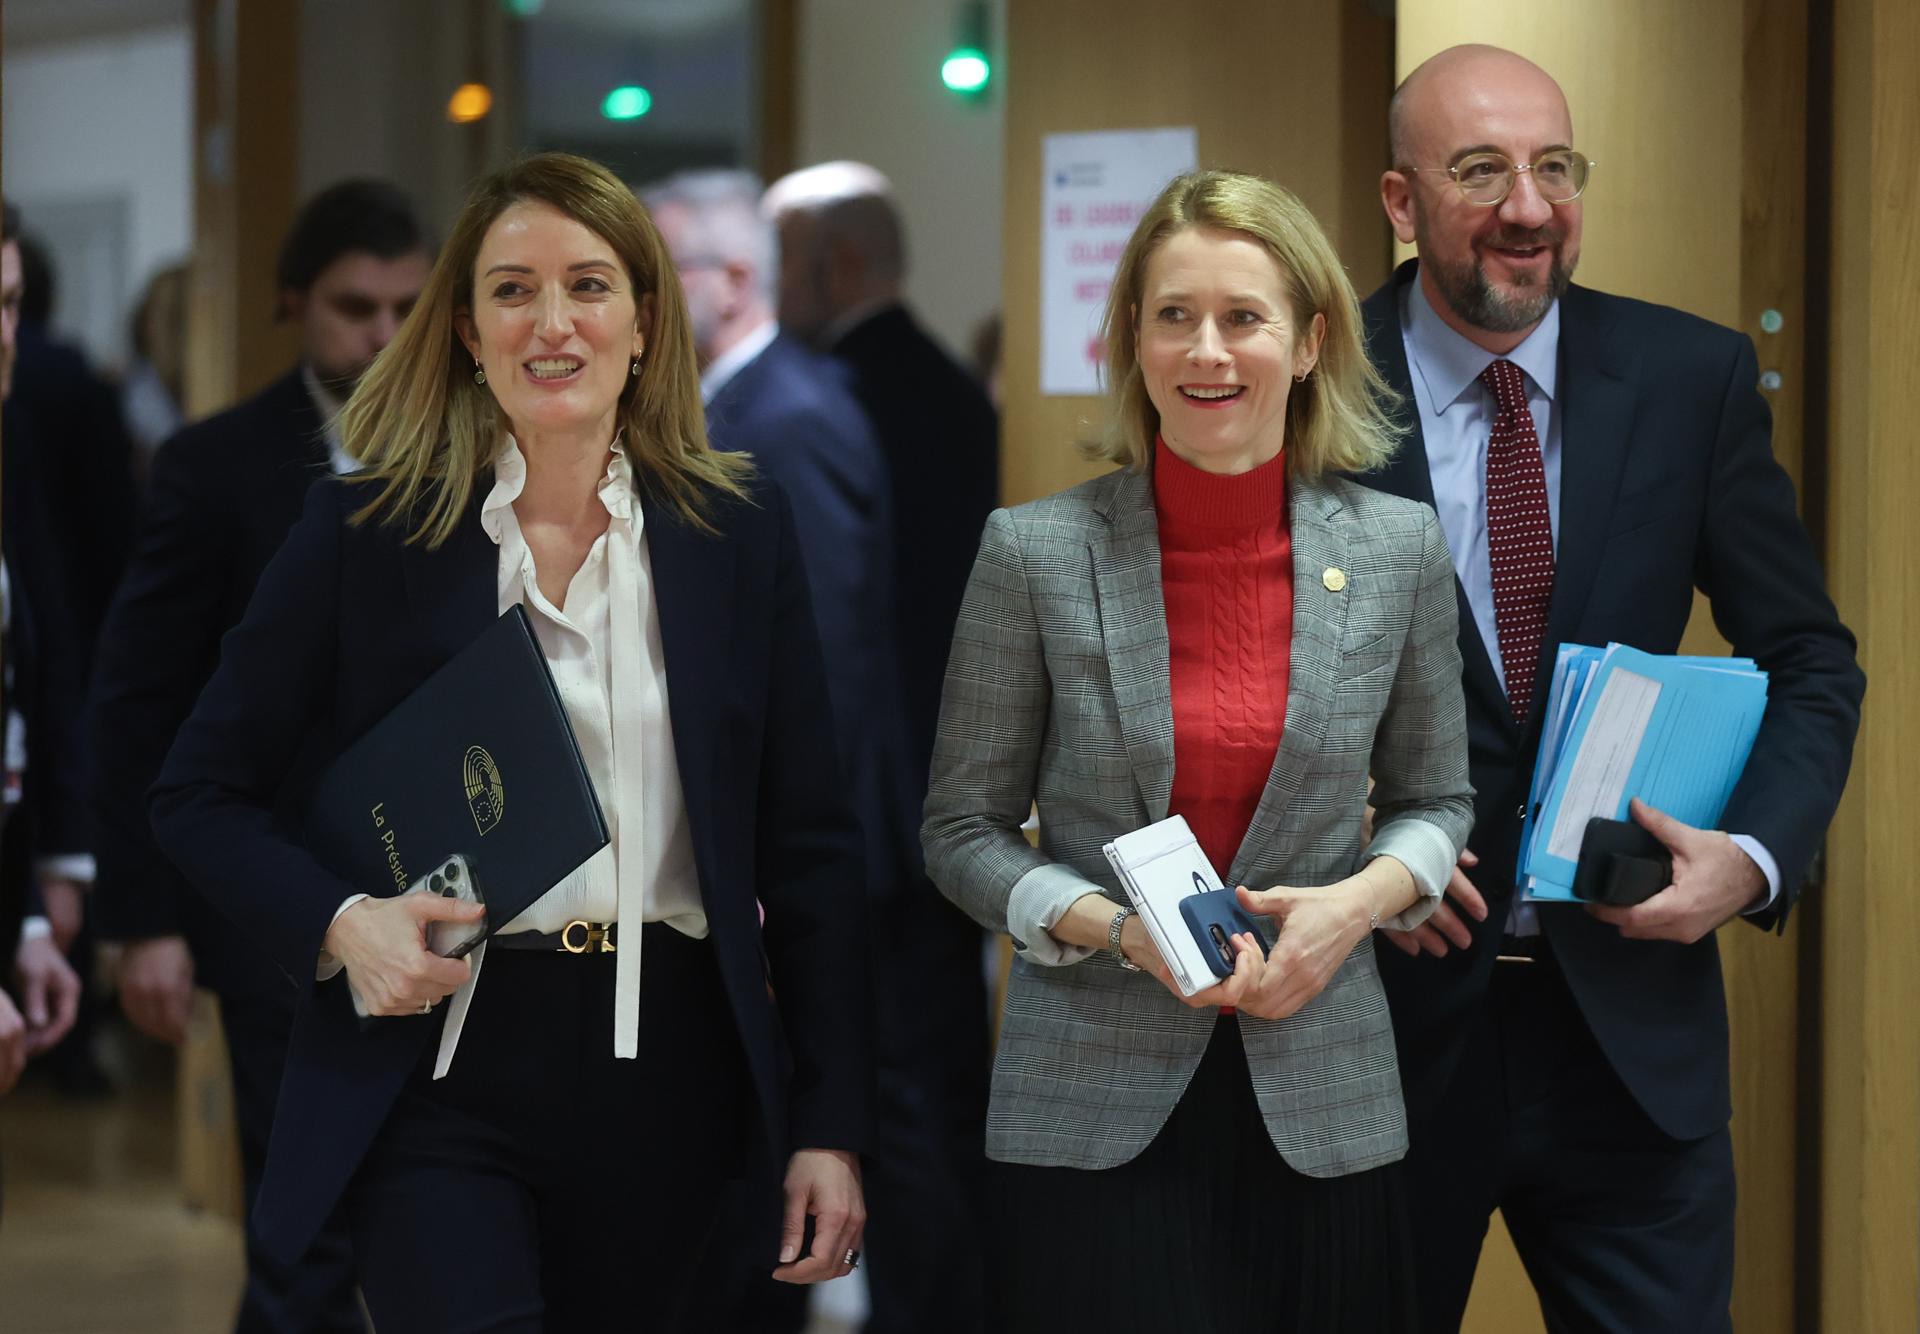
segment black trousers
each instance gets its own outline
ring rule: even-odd
[[[614,956],[489,950],[451,1069],[443,1081],[430,1078],[437,1047],[430,1048],[348,1190],[346,1205],[364,1295],[380,1334],[453,1334],[471,1331],[643,1331],[701,1327],[692,1278],[707,1247],[723,1190],[743,1169],[755,1126],[750,1083],[710,945],[653,923],[644,929],[639,1057],[623,1061],[612,1056]]]
[[[1602,1055],[1555,962],[1496,963],[1488,997],[1433,1120],[1413,1126],[1413,1148],[1407,1161],[1417,1237],[1423,1329],[1432,1334],[1459,1330],[1491,1212],[1501,1209],[1551,1330],[1691,1334],[1731,1330],[1735,1184],[1730,1138],[1726,1128],[1699,1140],[1673,1140],[1650,1121]]]
[[[989,1328],[997,1334],[1115,1334],[1119,1331],[1182,1331],[1186,1334],[1394,1334],[1414,1328],[1413,1271],[1400,1164],[1320,1180],[1293,1171],[1275,1149],[1256,1104],[1236,1018],[1222,1015],[1186,1092],[1153,1142],[1132,1161],[1102,1171],[995,1163],[990,1167]]]
[[[247,1273],[235,1327],[237,1334],[363,1334],[367,1327],[357,1298],[351,1248],[344,1219],[336,1209],[298,1264],[286,1269],[269,1260],[247,1232]],[[227,1046],[248,1216],[265,1172],[267,1149],[286,1060],[293,1015],[293,992],[289,986],[285,995],[221,993],[222,1026]]]

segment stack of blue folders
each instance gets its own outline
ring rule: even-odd
[[[1589,818],[1628,819],[1629,800],[1635,797],[1694,827],[1715,828],[1740,776],[1760,726],[1767,700],[1767,677],[1749,658],[1658,656],[1613,643],[1604,649],[1563,644],[1557,657],[1521,840],[1520,879],[1525,899],[1572,903],[1575,869]]]

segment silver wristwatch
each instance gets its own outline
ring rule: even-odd
[[[1120,943],[1125,921],[1136,912],[1132,907],[1119,907],[1109,926],[1109,947],[1123,969],[1130,971],[1144,971],[1140,966],[1132,962],[1125,954]]]

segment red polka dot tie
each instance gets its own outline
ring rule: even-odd
[[[1520,368],[1503,358],[1490,364],[1480,377],[1494,396],[1497,410],[1485,465],[1488,536],[1497,635],[1508,697],[1515,721],[1524,723],[1528,713],[1554,584],[1554,559],[1549,505],[1541,451]]]

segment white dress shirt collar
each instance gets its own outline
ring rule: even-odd
[[[501,544],[505,514],[524,491],[526,479],[526,461],[511,433],[504,433],[493,463],[495,482],[482,505],[481,520],[484,531],[497,546]],[[636,531],[642,527],[640,507],[635,504],[634,474],[631,462],[620,442],[622,433],[615,436],[598,490],[599,497],[611,516],[618,519],[633,518]]]
[[[701,376],[701,390],[703,402],[709,404],[734,377],[767,349],[779,333],[778,323],[770,319],[758,326],[727,351],[714,359]]]
[[[1427,416],[1438,416],[1475,385],[1487,366],[1503,357],[1481,347],[1450,327],[1432,307],[1423,283],[1416,277],[1403,297],[1403,321],[1412,362],[1412,377]],[[1556,299],[1535,329],[1504,358],[1518,366],[1549,401],[1556,399],[1560,308]]]
[[[329,453],[329,466],[336,475],[344,475],[357,471],[360,465],[344,448],[337,427],[338,416],[346,402],[332,393],[319,378],[309,362],[302,361],[300,369],[303,384],[322,421],[325,438]]]

